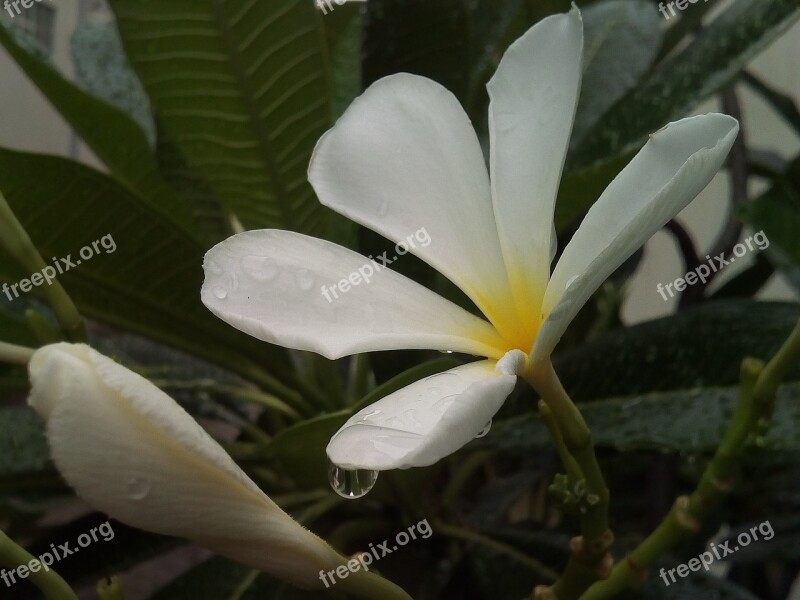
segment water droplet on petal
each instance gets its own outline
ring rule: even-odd
[[[346,470],[330,462],[328,471],[330,484],[333,490],[340,496],[347,499],[357,499],[366,495],[375,486],[379,472],[370,470]]]
[[[579,276],[578,277],[577,275],[572,277],[567,280],[565,288],[567,289],[571,287],[576,280],[577,280]]]
[[[308,291],[313,287],[314,283],[314,277],[312,273],[307,269],[302,269],[297,272],[296,277],[297,284],[300,289],[304,291]]]
[[[481,438],[487,435],[491,429],[492,425],[492,421],[490,418],[490,420],[481,431],[477,434],[475,439]]]
[[[279,270],[278,266],[274,260],[270,258],[261,256],[246,256],[242,261],[241,267],[244,271],[255,279],[261,281],[265,281],[273,279],[277,276]]]
[[[441,350],[438,352],[445,354],[452,354],[455,352],[451,350]]]
[[[149,494],[151,487],[151,483],[148,479],[136,477],[130,480],[127,486],[127,495],[130,500],[142,500]]]
[[[227,297],[228,293],[226,289],[224,287],[220,286],[215,286],[213,289],[213,293],[216,298],[220,299],[224,299]]]

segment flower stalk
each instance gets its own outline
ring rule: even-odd
[[[645,580],[648,568],[657,558],[680,542],[701,530],[703,520],[712,513],[733,488],[740,459],[753,439],[765,434],[772,417],[777,389],[789,367],[800,359],[800,322],[768,364],[753,358],[745,358],[741,364],[739,397],[730,423],[717,450],[703,473],[695,490],[690,495],[679,497],[668,514],[655,530],[621,562],[616,565],[608,578],[593,585],[581,596],[581,600],[603,600],[611,598]]]
[[[608,510],[610,495],[597,459],[591,433],[582,415],[563,387],[549,360],[532,366],[521,374],[541,397],[540,409],[550,430],[568,473],[574,478],[579,476],[585,485],[585,504],[581,509],[581,535],[572,539],[570,545],[571,555],[565,570],[552,586],[537,586],[530,597],[535,600],[575,600],[595,582],[609,575],[613,562],[609,549],[614,539],[608,523]]]
[[[4,196],[0,192],[0,245],[26,269],[31,273],[41,272],[47,265],[32,240],[9,206]],[[57,279],[53,279],[52,283],[41,288],[45,299],[52,309],[57,319],[68,339],[75,342],[86,341],[85,327],[78,310],[70,297]]]
[[[47,600],[78,600],[77,596],[70,586],[52,569],[46,570],[39,568],[35,571],[30,569],[27,579],[39,589]],[[4,532],[0,531],[0,566],[10,569],[16,569],[21,566],[38,563],[38,559],[11,540]]]

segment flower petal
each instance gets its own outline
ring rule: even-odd
[[[432,242],[429,246],[410,245],[411,252],[437,269],[463,290],[498,328],[513,331],[514,321],[506,313],[510,292],[495,225],[486,166],[477,137],[467,116],[454,96],[441,85],[422,77],[406,74],[398,74],[379,80],[354,102],[332,129],[321,138],[314,152],[309,171],[309,179],[323,204],[399,244],[424,227]]]
[[[45,418],[53,458],[61,474],[80,496],[96,508],[129,525],[157,533],[191,539],[216,552],[305,588],[321,588],[319,572],[343,563],[343,559],[323,541],[295,522],[259,489],[189,415],[168,396],[146,380],[86,346],[63,344],[46,346],[35,353],[30,364],[32,387],[29,403]]]
[[[661,227],[684,208],[700,192],[705,188],[723,164],[738,133],[738,121],[726,115],[713,113],[684,119],[670,124],[651,136],[649,141],[625,169],[614,180],[590,209],[556,266],[546,292],[543,311],[546,316],[535,345],[533,355],[534,361],[542,360],[550,354],[570,322],[599,285]]]
[[[491,357],[503,356],[503,343],[491,325],[411,280],[357,253],[332,243],[292,232],[276,230],[259,230],[241,233],[218,244],[207,253],[204,266],[206,277],[201,293],[201,299],[212,312],[231,325],[259,339],[287,347],[316,352],[331,359],[367,351],[416,348],[450,350]],[[347,292],[336,285],[347,281]]]
[[[488,87],[490,97],[489,128],[491,139],[490,165],[494,208],[502,248],[521,324],[520,328],[529,333],[529,339],[523,349],[529,349],[539,324],[538,311],[531,309],[541,305],[550,271],[554,206],[579,94],[582,69],[583,28],[579,10],[574,8],[568,13],[551,16],[542,20],[509,47]]]
[[[459,449],[477,436],[486,426],[514,388],[517,375],[510,369],[497,370],[495,361],[478,361],[425,378],[379,400],[350,418],[332,438],[327,448],[328,457],[335,464],[345,469],[386,470],[430,465]]]

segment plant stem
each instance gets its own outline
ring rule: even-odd
[[[47,600],[78,600],[77,596],[70,586],[54,571],[50,569],[46,571],[41,568],[41,563],[32,555],[12,541],[4,532],[0,531],[0,565],[8,569],[16,569],[21,566],[37,562],[40,566],[36,572],[30,571],[28,578],[44,595]]]
[[[740,391],[735,410],[721,443],[702,475],[692,495],[679,497],[668,514],[653,532],[629,554],[625,561],[618,563],[607,580],[595,583],[579,600],[603,600],[611,598],[643,581],[648,567],[661,555],[684,539],[700,531],[703,519],[714,511],[727,494],[732,490],[739,459],[748,446],[748,442],[753,436],[765,433],[773,413],[776,390],[788,368],[800,358],[800,322],[786,341],[765,367],[759,359],[747,358],[742,361],[740,376]]]
[[[610,495],[597,459],[590,430],[577,407],[564,389],[549,360],[526,370],[522,375],[537,392],[546,406],[545,421],[555,434],[554,440],[565,461],[565,468],[574,474],[580,473],[586,485],[586,498],[594,499],[581,512],[581,535],[572,539],[570,558],[564,572],[551,587],[539,586],[534,591],[531,597],[537,600],[555,599],[562,600],[575,600],[593,583],[609,575],[613,561],[609,550],[614,538],[608,524],[608,509]]]
[[[13,212],[1,192],[0,194],[0,244],[26,269],[32,274],[40,273],[48,266],[43,259],[26,231]],[[64,332],[69,340],[75,342],[86,342],[86,331],[78,310],[72,300],[57,279],[53,279],[50,283],[41,287],[42,294],[52,309]]]
[[[9,364],[25,366],[29,363],[35,351],[35,350],[27,347],[1,342],[0,343],[0,362]]]

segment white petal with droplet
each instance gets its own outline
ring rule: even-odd
[[[480,361],[458,367],[416,382],[374,403],[350,418],[331,440],[327,448],[328,457],[334,464],[347,469],[385,470],[429,465],[454,452],[475,438],[486,426],[514,388],[516,376],[497,371],[495,361]]]
[[[413,348],[444,349],[497,358],[502,357],[504,343],[491,325],[396,272],[338,245],[292,232],[276,230],[260,230],[242,233],[223,241],[206,254],[206,264],[213,264],[216,270],[206,269],[206,277],[201,293],[202,300],[212,312],[231,325],[259,339],[291,348],[313,351],[330,358],[370,351]],[[255,255],[263,258],[276,273],[268,279],[251,275]],[[220,288],[226,292],[221,298],[217,292]]]
[[[477,136],[466,114],[453,94],[438,83],[422,77],[402,73],[378,80],[356,99],[332,129],[321,138],[315,150],[309,170],[309,179],[323,204],[399,244],[412,236],[409,249],[459,286],[495,325],[512,333],[515,325],[509,287],[494,220],[487,169]],[[429,244],[412,237],[424,228]]]
[[[30,364],[32,387],[29,403],[45,418],[53,460],[66,481],[92,506],[129,525],[157,533],[191,539],[219,553],[304,587],[320,588],[319,569],[331,570],[343,561],[327,544],[295,522],[265,495],[191,417],[168,396],[141,377],[83,345],[56,344],[36,351]]]
[[[540,330],[533,351],[534,360],[539,361],[548,357],[574,316],[608,276],[612,273],[664,224],[678,213],[705,188],[723,164],[738,134],[738,121],[726,115],[712,113],[688,118],[669,124],[651,136],[645,146],[612,182],[591,208],[560,258],[548,285],[542,309],[546,318]]]

